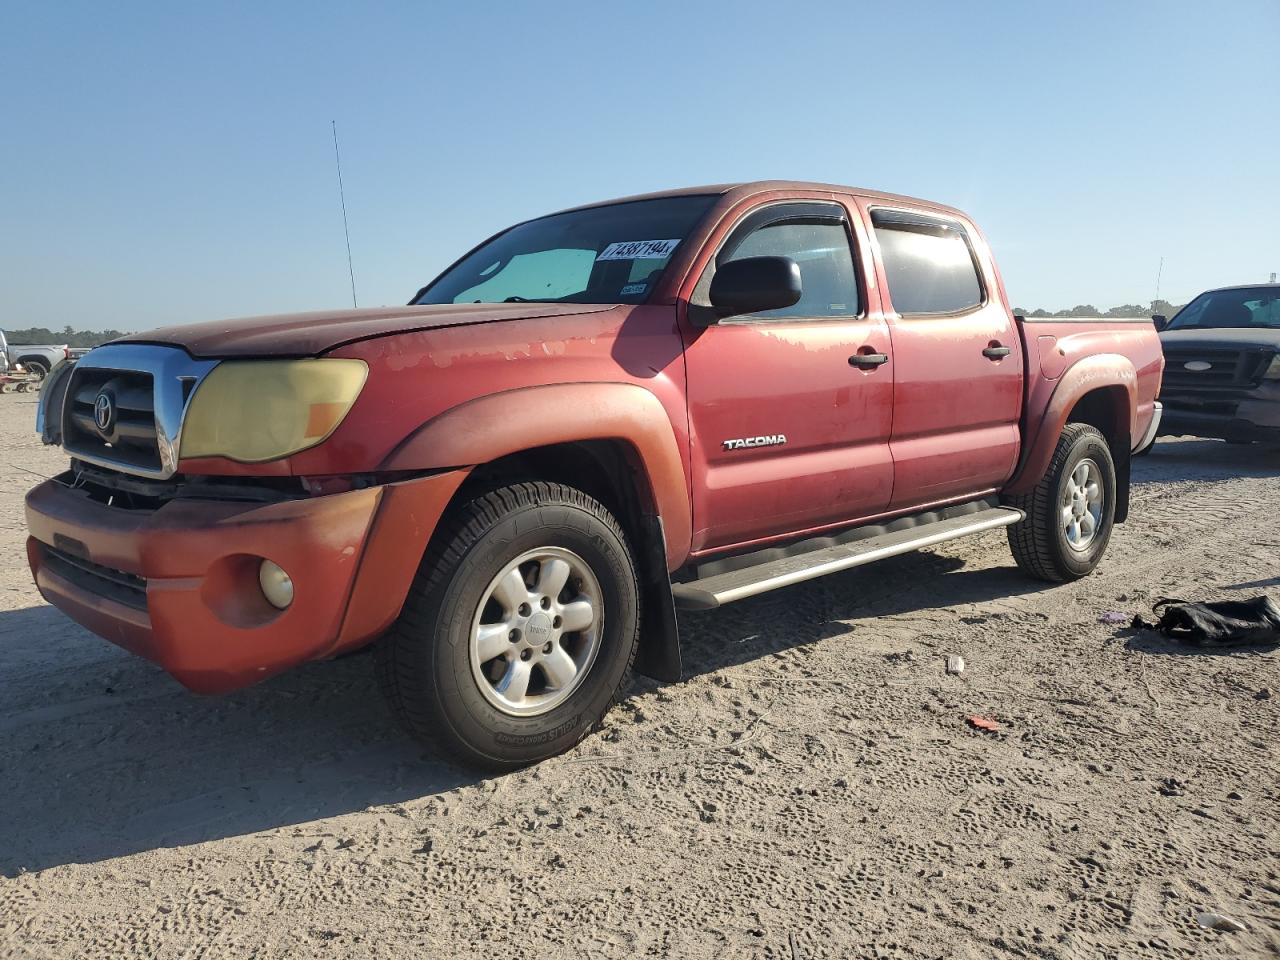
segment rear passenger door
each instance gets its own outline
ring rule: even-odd
[[[969,223],[933,212],[872,205],[867,208],[877,255],[877,268],[891,331],[895,372],[893,426],[890,443],[894,467],[894,490],[890,508],[895,510],[982,495],[999,487],[1013,472],[1019,452],[1023,370],[1019,333],[1001,298],[999,283],[989,253]]]

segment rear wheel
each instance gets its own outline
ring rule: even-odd
[[[399,620],[375,651],[382,691],[403,725],[418,739],[441,746],[472,763],[499,769],[527,765],[570,748],[596,727],[628,679],[638,642],[639,592],[633,561],[621,526],[601,504],[572,487],[535,481],[503,487],[465,503],[449,515],[425,557]]]
[[[1116,493],[1116,474],[1109,446],[1099,430],[1086,424],[1072,423],[1065,425],[1046,474],[1031,493],[1009,498],[1008,504],[1023,510],[1027,519],[1008,528],[1009,543],[1018,566],[1038,578],[1056,583],[1081,578],[1095,570],[1105,551],[1113,528]]]
[[[37,381],[42,381],[49,373],[49,368],[47,364],[40,360],[32,360],[20,361],[31,377]]]

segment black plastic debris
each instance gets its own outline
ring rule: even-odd
[[[1154,629],[1169,637],[1193,644],[1280,644],[1280,606],[1266,595],[1243,601],[1189,602],[1167,598],[1159,599],[1152,608],[1158,619],[1154,624],[1136,615],[1132,624],[1133,628]]]

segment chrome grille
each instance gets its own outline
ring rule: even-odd
[[[80,367],[72,372],[64,418],[64,446],[72,455],[112,460],[121,466],[156,471],[162,468],[154,412],[154,386],[152,374],[142,372]],[[100,397],[108,398],[112,414],[106,427],[95,421],[95,409]]]
[[[112,344],[90,351],[73,367],[61,409],[41,407],[39,429],[45,433],[45,417],[61,423],[62,443],[69,454],[88,463],[152,479],[169,479],[177,470],[181,427],[188,402],[198,384],[218,362],[193,359],[179,348],[144,344]]]

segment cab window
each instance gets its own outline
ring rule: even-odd
[[[748,216],[721,249],[716,259],[717,265],[742,259],[766,256],[786,257],[796,262],[801,271],[802,298],[794,305],[734,319],[773,320],[816,319],[857,316],[860,312],[861,292],[851,246],[851,240],[843,209],[834,204],[804,203],[769,206]],[[711,270],[700,281],[699,289],[709,289]]]
[[[983,291],[972,249],[965,231],[958,223],[897,211],[872,210],[872,220],[886,275],[889,296],[896,312],[903,316],[962,313],[980,306],[983,301]]]

